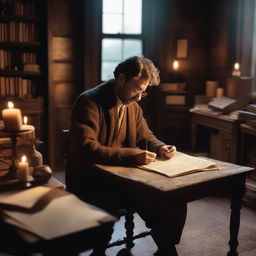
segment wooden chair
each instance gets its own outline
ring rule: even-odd
[[[131,255],[130,252],[134,245],[134,240],[151,234],[149,233],[151,232],[147,231],[143,232],[135,236],[134,235],[134,211],[130,209],[120,209],[119,212],[119,217],[124,216],[125,220],[125,225],[124,223],[125,229],[126,237],[108,244],[107,248],[113,247],[114,246],[118,246],[124,244],[127,246],[123,249],[116,255],[121,256],[127,256]],[[69,130],[62,130],[63,137],[64,155],[64,159],[67,159],[69,154],[70,135]]]

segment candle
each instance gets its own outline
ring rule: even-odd
[[[237,61],[234,65],[234,68],[232,74],[234,76],[240,76],[241,74],[240,69],[240,65]]]
[[[179,62],[176,60],[174,60],[173,65],[173,69],[174,71],[178,71],[179,67]]]
[[[18,180],[22,182],[26,182],[28,181],[29,171],[29,165],[27,161],[27,159],[25,155],[23,155],[21,159],[21,162],[18,163],[18,167],[17,174]]]
[[[22,118],[20,109],[14,108],[14,104],[10,101],[8,103],[8,108],[2,110],[2,116],[4,121],[5,129],[9,131],[16,131],[21,130],[22,126]]]

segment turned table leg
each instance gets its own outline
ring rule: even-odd
[[[243,176],[234,180],[231,185],[231,208],[230,229],[230,238],[229,242],[230,250],[227,255],[230,256],[238,256],[237,249],[239,243],[238,242],[238,235],[240,224],[240,214],[242,198],[244,194],[245,190],[245,177]]]

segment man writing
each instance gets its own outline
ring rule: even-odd
[[[84,199],[116,215],[118,211],[125,202],[133,202],[132,206],[140,215],[145,221],[147,226],[151,228],[152,236],[158,247],[158,251],[154,255],[176,255],[175,244],[179,242],[186,216],[186,204],[178,203],[174,207],[166,206],[162,212],[156,211],[134,195],[122,189],[118,184],[111,184],[98,173],[89,166],[94,163],[117,165],[134,165],[149,164],[158,156],[170,158],[175,154],[176,150],[175,146],[170,147],[156,138],[148,127],[143,116],[142,110],[137,103],[141,98],[149,85],[158,85],[160,81],[158,71],[154,65],[148,58],[134,56],[128,59],[118,65],[114,72],[114,79],[106,82],[81,94],[78,98],[73,109],[71,123],[71,148],[70,156],[67,167],[67,187],[79,196],[84,195]],[[147,149],[140,148],[140,145],[147,140]],[[95,252],[94,256],[104,255],[104,252]]]

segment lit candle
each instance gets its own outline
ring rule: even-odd
[[[14,108],[14,104],[10,101],[8,103],[8,108],[2,110],[2,116],[4,121],[5,129],[9,131],[16,131],[21,130],[22,126],[22,117],[20,109],[16,108]]]
[[[179,67],[179,62],[176,60],[174,60],[173,65],[173,69],[174,71],[178,71]]]
[[[234,68],[232,74],[234,76],[240,76],[241,74],[240,69],[240,65],[237,61],[234,65]]]
[[[23,182],[27,182],[28,181],[29,173],[29,165],[27,161],[27,159],[25,155],[23,155],[20,162],[18,164],[17,176],[19,181]]]

